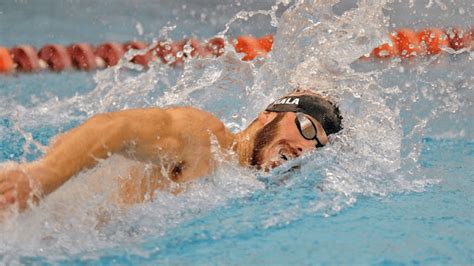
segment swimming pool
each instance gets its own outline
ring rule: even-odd
[[[146,71],[131,71],[122,66],[93,73],[68,72],[59,74],[43,73],[0,78],[0,112],[1,160],[31,160],[41,155],[39,149],[56,134],[78,124],[94,113],[134,107],[174,104],[192,104],[213,112],[235,131],[245,127],[260,109],[295,83],[319,88],[338,101],[344,116],[344,131],[332,140],[332,145],[298,160],[302,167],[288,178],[284,166],[267,175],[223,162],[215,174],[197,182],[189,191],[176,197],[163,193],[153,202],[139,205],[124,213],[107,205],[108,184],[101,181],[100,176],[119,174],[128,163],[124,158],[115,157],[101,163],[98,169],[82,173],[37,208],[0,227],[0,263],[119,264],[384,264],[473,264],[474,260],[474,165],[474,105],[472,52],[400,62],[396,60],[380,62],[354,60],[379,42],[376,37],[385,36],[382,13],[390,18],[388,27],[472,26],[473,8],[469,1],[454,4],[436,1],[389,4],[381,11],[382,3],[361,1],[358,8],[353,9],[351,26],[333,16],[323,17],[324,9],[331,3],[280,4],[277,14],[280,18],[278,28],[271,27],[269,16],[259,16],[232,24],[227,35],[276,33],[276,46],[268,59],[251,63],[241,61],[231,52],[216,60],[194,60],[182,70],[156,65]],[[219,33],[239,10],[269,10],[274,2],[248,1],[223,3],[124,1],[94,3],[87,1],[70,1],[55,5],[50,1],[0,3],[0,44],[7,46],[22,43],[41,45],[52,40],[65,44],[77,41],[100,42],[107,39],[123,41],[133,38],[152,40],[169,21],[177,27],[168,34],[177,39],[194,35],[207,38]],[[99,226],[93,214],[104,209],[113,215],[108,224]],[[336,13],[355,6],[352,0],[336,6]],[[344,26],[345,33],[329,34],[327,28]],[[366,36],[367,40],[360,43],[356,36]],[[299,51],[294,47],[316,47]]]

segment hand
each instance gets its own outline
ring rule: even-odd
[[[24,210],[32,204],[38,203],[41,195],[40,188],[36,179],[21,165],[13,163],[2,165],[0,165],[0,221],[7,216],[7,214],[16,208],[20,211]]]

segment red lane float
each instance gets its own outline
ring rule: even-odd
[[[180,41],[170,42],[171,41],[159,42],[153,49],[153,51],[158,58],[160,58],[163,63],[168,64],[175,65],[179,65],[183,63],[183,58],[184,54],[183,50],[187,40],[178,40]]]
[[[426,52],[426,54],[431,55],[437,54],[441,53],[441,49],[445,47],[449,47],[450,43],[448,39],[446,34],[441,29],[435,28],[428,28],[418,32],[418,38],[422,47]]]
[[[97,68],[98,66],[96,58],[93,47],[87,43],[76,43],[71,45],[67,49],[68,53],[72,61],[73,65],[77,68],[81,70],[92,70]]]
[[[24,72],[32,72],[36,71],[40,69],[40,64],[39,59],[35,50],[35,48],[29,45],[21,45],[13,47],[10,51],[12,58],[13,62],[17,65],[17,69]]]
[[[199,40],[195,39],[190,39],[187,43],[192,49],[190,55],[193,58],[197,57],[202,58],[209,58],[213,56],[213,54],[211,50],[209,48],[208,43],[203,45]],[[186,53],[185,54],[186,56],[190,56]]]
[[[179,41],[172,42],[171,45],[171,51],[170,55],[172,55],[167,57],[172,59],[168,62],[166,62],[166,58],[164,63],[170,63],[170,61],[172,65],[180,65],[184,63],[184,56],[185,58],[184,48],[187,42],[187,40],[177,40]]]
[[[465,48],[467,48],[471,40],[470,41],[471,37],[470,34],[466,33],[461,29],[457,27],[449,27],[449,28],[445,30],[445,32],[447,36],[451,48],[457,51],[458,50]]]
[[[252,36],[238,36],[234,45],[235,51],[238,53],[243,53],[245,57],[242,57],[242,60],[245,61],[253,60],[257,56],[266,54],[266,51],[261,46],[258,39]]]
[[[9,73],[13,71],[14,69],[14,63],[9,52],[7,48],[3,47],[0,47],[0,73]]]
[[[31,72],[44,68],[49,68],[55,71],[61,71],[73,67],[82,70],[90,70],[102,67],[116,65],[125,52],[131,49],[144,50],[143,54],[136,55],[130,60],[134,63],[147,67],[151,61],[159,60],[163,63],[173,66],[184,64],[185,58],[200,57],[198,58],[218,57],[224,53],[225,43],[224,38],[216,37],[203,43],[196,39],[186,39],[174,41],[161,41],[153,47],[149,47],[145,42],[137,41],[131,41],[124,44],[113,42],[105,42],[95,48],[91,45],[86,43],[79,43],[73,44],[66,48],[60,45],[50,44],[43,46],[37,55],[34,47],[27,45],[14,46],[10,51],[6,48],[0,46],[0,73],[16,71]],[[371,56],[379,59],[398,57],[404,59],[422,55],[436,55],[441,53],[444,48],[448,47],[457,51],[463,49],[472,50],[474,42],[474,28],[464,31],[457,27],[451,27],[445,30],[434,28],[423,29],[417,32],[405,28],[396,30],[389,35],[391,42],[382,44],[371,51]],[[272,50],[273,42],[273,35],[266,35],[259,38],[251,36],[238,36],[233,42],[235,51],[243,54],[242,60],[252,60],[258,56],[263,56]],[[369,58],[365,56],[361,58]]]
[[[273,35],[266,35],[260,38],[256,38],[252,36],[241,36],[237,37],[234,47],[236,52],[240,53],[244,53],[245,55],[241,60],[247,61],[252,60],[258,56],[263,56],[270,52],[273,44]]]
[[[176,65],[180,65],[184,63],[184,59],[190,57],[200,57],[204,58],[212,55],[211,52],[196,39],[186,39],[173,42],[167,41],[163,42],[159,42],[153,49],[156,56],[161,59],[162,62],[166,64]]]
[[[270,35],[266,35],[258,39],[258,41],[260,45],[261,48],[267,53],[271,51],[273,44],[273,35],[269,34]]]
[[[142,55],[137,55],[133,57],[131,61],[136,64],[138,64],[146,67],[151,60],[154,60],[154,56],[153,56],[151,51],[149,51]],[[140,50],[142,50],[148,48],[148,44],[144,42],[138,41],[130,41],[126,43],[125,43],[123,47],[125,51],[125,52],[131,49]]]
[[[474,28],[471,28],[469,36],[470,40],[470,49],[472,50],[474,47]]]
[[[392,44],[390,44],[384,43],[378,47],[374,48],[371,55],[377,58],[388,58],[392,57],[397,56],[398,52],[397,48]]]
[[[385,43],[372,50],[371,55],[376,58],[389,58],[394,57],[409,58],[418,55],[435,55],[441,53],[442,49],[446,47],[449,47],[457,51],[463,49],[473,49],[473,44],[474,28],[471,29],[465,32],[461,29],[457,27],[451,27],[445,30],[433,28],[424,29],[415,34],[414,32],[408,29],[400,29],[390,35],[392,43]]]
[[[166,61],[165,57],[169,54],[171,53],[171,43],[167,41],[162,41],[164,42],[159,41],[158,44],[151,49],[152,53],[153,56],[160,59],[161,61],[165,63]]]
[[[103,59],[107,66],[112,66],[117,65],[120,59],[124,54],[125,53],[123,45],[115,42],[105,42],[98,46],[95,50],[95,55]]]
[[[409,29],[400,29],[395,32],[391,33],[390,36],[394,45],[398,51],[398,56],[404,58],[413,57],[422,54],[422,47],[420,46],[420,42],[416,33]]]
[[[56,71],[61,71],[72,68],[72,62],[67,50],[64,46],[53,44],[47,44],[41,48],[41,49],[38,53],[39,58],[44,61],[48,65],[51,70]]]
[[[215,37],[217,38],[213,38],[207,41],[206,45],[206,49],[213,55],[217,57],[221,56],[224,52],[225,45],[225,41],[223,38]]]

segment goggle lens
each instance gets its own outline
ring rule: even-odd
[[[316,147],[321,147],[325,145],[322,145],[317,136],[317,130],[316,125],[312,122],[310,118],[308,118],[305,114],[301,113],[296,113],[296,118],[295,122],[298,129],[303,137],[308,140],[314,140],[318,141]]]

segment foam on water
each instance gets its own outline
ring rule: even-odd
[[[239,167],[234,162],[219,160],[220,154],[215,155],[220,164],[215,173],[193,183],[186,192],[176,196],[163,192],[156,193],[153,201],[122,210],[112,202],[117,189],[113,177],[126,176],[134,162],[119,156],[100,162],[98,167],[81,173],[30,211],[15,216],[0,226],[0,262],[14,262],[25,256],[39,256],[49,260],[64,259],[73,254],[101,255],[87,252],[132,245],[127,252],[146,255],[147,250],[139,247],[151,237],[158,238],[174,227],[217,208],[224,208],[230,204],[255,205],[254,212],[243,212],[240,224],[221,225],[213,234],[214,239],[256,228],[266,228],[284,225],[308,215],[330,216],[355,203],[360,196],[387,197],[395,193],[418,192],[440,180],[422,169],[418,162],[422,137],[428,134],[445,138],[449,133],[430,125],[440,118],[464,110],[473,111],[472,95],[467,92],[474,79],[469,70],[460,74],[461,84],[447,83],[441,78],[426,76],[424,70],[433,65],[433,61],[420,61],[412,66],[395,61],[383,66],[359,71],[354,62],[384,40],[387,30],[387,22],[382,11],[386,1],[359,0],[356,7],[335,11],[338,1],[299,1],[291,4],[281,0],[270,10],[239,13],[223,32],[236,20],[245,19],[255,14],[267,14],[272,17],[272,25],[278,26],[273,50],[267,58],[244,63],[228,43],[224,55],[216,59],[190,59],[181,72],[160,64],[154,64],[149,69],[138,71],[125,60],[117,66],[96,73],[96,87],[92,92],[62,100],[53,99],[28,108],[11,101],[0,108],[0,116],[9,120],[14,126],[0,125],[0,135],[3,139],[7,134],[20,134],[27,139],[23,147],[27,154],[31,146],[44,151],[43,144],[34,141],[29,132],[45,126],[64,129],[97,113],[127,108],[178,105],[191,105],[208,110],[223,120],[234,132],[244,129],[268,103],[296,87],[311,87],[334,100],[341,108],[344,130],[330,138],[331,145],[306,155],[267,174]],[[416,82],[424,81],[424,86],[406,84],[407,90],[398,82],[392,83],[385,76],[394,76],[403,71],[409,71]],[[279,19],[276,15],[276,9],[289,6]],[[462,124],[469,115],[455,117],[455,123]],[[463,126],[463,136],[472,136],[468,127]],[[294,163],[300,165],[299,170],[289,170]],[[165,28],[161,37],[165,37],[169,28]],[[464,59],[472,61],[472,54]]]

